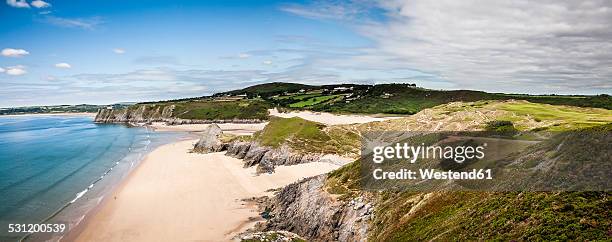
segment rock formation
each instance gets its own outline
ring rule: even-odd
[[[225,145],[220,139],[220,137],[223,133],[220,127],[216,124],[212,124],[207,126],[198,142],[195,145],[193,150],[194,152],[203,153],[219,152],[225,149]]]
[[[288,147],[284,146],[277,148],[273,148],[264,146],[260,146],[258,142],[248,142],[236,141],[228,144],[226,155],[245,160],[244,161],[244,166],[249,167],[257,165],[257,173],[273,172],[275,166],[282,165],[292,165],[319,161],[323,155],[317,154],[303,154],[292,152]]]
[[[264,210],[268,212],[269,221],[258,225],[258,230],[268,231],[286,230],[297,234],[310,241],[366,241],[369,221],[373,216],[373,206],[360,196],[349,201],[338,200],[323,189],[326,175],[319,175],[288,185],[269,201]]]

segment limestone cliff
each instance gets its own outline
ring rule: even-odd
[[[125,109],[99,109],[93,122],[100,123],[140,123],[163,122],[169,125],[192,124],[232,123],[258,123],[263,122],[263,120],[257,119],[230,119],[226,120],[214,119],[188,119],[178,118],[174,112],[175,108],[175,105],[156,105],[138,104]]]
[[[138,105],[123,109],[99,109],[95,118],[94,121],[100,123],[136,123],[157,122],[166,121],[172,118],[173,111],[175,106],[173,105],[164,106],[156,105]]]

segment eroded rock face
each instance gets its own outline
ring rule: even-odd
[[[155,122],[164,121],[171,118],[175,105],[163,106],[154,106],[140,105],[136,107],[132,107],[124,109],[102,109],[98,110],[97,114],[94,121],[100,123],[140,123]]]
[[[274,167],[281,165],[292,165],[319,161],[323,155],[315,154],[303,154],[292,152],[288,147],[284,146],[277,148],[273,148],[259,145],[257,142],[239,142],[232,142],[227,145],[227,151],[226,155],[245,160],[244,161],[244,166],[246,167],[257,166],[258,173],[270,173],[274,171]]]
[[[259,227],[264,231],[286,230],[297,234],[311,241],[366,241],[369,221],[373,215],[373,206],[359,197],[348,202],[337,200],[330,194],[323,189],[326,175],[320,175],[291,184],[285,187],[270,201],[266,210],[271,218]]]
[[[195,145],[193,150],[194,152],[203,153],[219,152],[225,149],[225,145],[219,138],[223,133],[221,128],[216,124],[212,124],[207,126],[198,142]]]

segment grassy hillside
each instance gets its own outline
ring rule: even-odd
[[[356,156],[358,148],[359,138],[355,133],[347,132],[340,127],[327,127],[322,124],[302,119],[297,117],[291,118],[285,118],[271,117],[269,122],[263,130],[258,132],[254,135],[253,139],[263,145],[277,148],[283,145],[287,146],[294,150],[309,153],[330,153]]]
[[[376,113],[399,114],[414,114],[424,109],[451,102],[461,101],[466,102],[485,100],[508,100],[512,99],[523,100],[535,103],[541,103],[557,105],[565,105],[581,107],[594,107],[608,109],[612,109],[612,99],[609,95],[587,96],[534,95],[516,94],[488,93],[479,91],[459,90],[442,91],[419,88],[412,84],[389,84],[369,85],[347,84],[315,86],[287,83],[269,83],[229,92],[218,94],[216,96],[245,94],[249,97],[259,97],[275,106],[284,108],[346,113]]]
[[[342,200],[349,200],[357,196],[368,197],[375,205],[375,218],[370,222],[371,230],[369,234],[371,241],[424,241],[428,240],[451,241],[480,240],[575,240],[610,240],[612,228],[612,203],[609,192],[456,192],[442,191],[426,193],[422,192],[394,191],[370,192],[361,190],[361,162],[358,160],[329,174],[326,183],[326,190]],[[530,147],[519,153],[511,154],[507,162],[499,164],[512,169],[532,170],[540,164],[547,163],[541,171],[561,181],[568,179],[558,179],[568,172],[575,175],[597,177],[607,180],[605,173],[610,170],[610,133],[612,129],[612,110],[581,108],[532,103],[521,101],[469,102],[442,105],[405,118],[355,126],[360,132],[378,130],[479,130],[512,126],[519,133],[536,129],[534,132],[567,131]],[[525,185],[534,187],[556,185],[564,187],[565,183],[543,184],[554,179],[529,180],[517,178],[506,172],[509,186]],[[567,184],[590,185],[586,182]],[[510,163],[519,159],[521,163]]]
[[[256,85],[248,87],[241,89],[224,92],[213,95],[216,96],[224,96],[243,95],[247,95],[249,98],[258,97],[266,98],[274,95],[278,95],[286,93],[296,93],[302,90],[308,90],[315,89],[317,86],[306,85],[302,84],[292,83],[272,82],[274,83],[268,83]]]
[[[612,214],[610,197],[611,193],[601,192],[515,192],[501,193],[473,192],[446,192],[442,193],[417,194],[403,193],[383,193],[380,197],[376,220],[372,222],[374,226],[370,239],[374,241],[420,241],[429,240],[452,241],[479,240],[517,240],[522,241],[526,240],[563,241],[608,240]]]

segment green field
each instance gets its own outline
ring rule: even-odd
[[[330,95],[326,96],[316,96],[308,98],[302,98],[303,101],[298,102],[290,104],[289,107],[294,108],[301,108],[315,105],[331,100],[343,96],[341,95]]]
[[[557,131],[561,131],[570,129],[583,128],[612,123],[612,110],[588,108],[582,108],[567,106],[560,106],[552,105],[523,102],[521,103],[502,103],[495,106],[501,110],[508,111],[513,114],[500,118],[504,120],[515,121],[521,117],[528,116],[539,122],[552,122],[556,123],[548,130]]]

